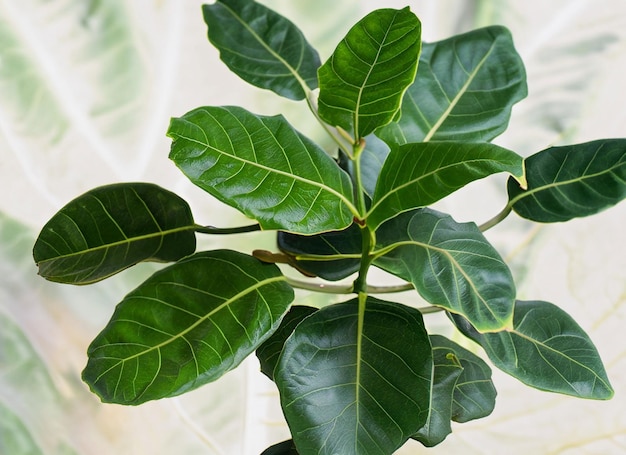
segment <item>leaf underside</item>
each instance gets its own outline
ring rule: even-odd
[[[293,298],[293,291],[275,265],[262,263],[254,258],[238,252],[226,250],[216,250],[192,255],[156,273],[123,299],[107,325],[88,348],[89,361],[83,372],[83,379],[104,402],[132,405],[136,405],[152,400],[178,395],[215,380],[238,365],[275,331]]]
[[[95,188],[70,202],[64,207],[42,228],[33,250],[33,257],[39,268],[39,274],[48,280],[74,284],[87,284],[104,279],[141,261],[174,261],[194,252],[196,244],[193,218],[188,204],[177,195],[155,185],[146,183],[122,183]]]

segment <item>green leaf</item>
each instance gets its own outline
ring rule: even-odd
[[[83,373],[83,379],[104,402],[135,405],[151,400],[178,395],[217,379],[238,365],[275,331],[293,298],[293,291],[275,265],[262,263],[250,256],[227,249],[200,253],[188,257],[156,273],[123,299],[107,325],[88,348],[89,361]]]
[[[293,305],[283,318],[278,328],[256,351],[257,358],[259,359],[261,372],[265,374],[269,379],[274,380],[274,370],[286,340],[291,334],[299,323],[307,317],[319,310],[313,307],[298,305]]]
[[[307,90],[317,88],[317,70],[321,63],[317,53],[306,40],[301,31],[289,20],[261,4],[248,0],[218,0],[215,4],[203,5],[204,19],[208,27],[208,37],[211,42],[220,52],[220,57],[230,70],[252,85],[271,90],[280,95],[293,100],[305,99]]]
[[[463,369],[459,361],[448,347],[444,337],[437,335],[430,335],[430,340],[433,351],[434,368],[433,373],[433,385],[431,392],[428,421],[412,438],[419,441],[427,447],[432,447],[442,442],[452,431],[450,422],[452,414],[452,401],[456,383]]]
[[[487,416],[494,410],[497,392],[491,379],[492,373],[491,369],[481,358],[454,342],[442,336],[434,335],[430,337],[433,346],[443,350],[454,356],[460,364],[462,371],[455,385],[451,410],[451,420],[462,423]]]
[[[382,167],[374,195],[372,205],[367,216],[367,224],[374,228],[399,213],[415,208],[429,205],[447,196],[471,182],[499,172],[508,172],[525,185],[523,158],[510,150],[488,143],[429,142],[408,144],[393,148]]]
[[[44,226],[34,246],[33,257],[39,268],[39,274],[49,280],[58,282],[76,284],[88,284],[101,280],[142,261],[175,261],[194,252],[196,244],[194,231],[195,227],[190,209],[187,203],[177,195],[153,184],[143,183],[122,183],[95,188],[68,203]]]
[[[390,149],[388,145],[373,134],[369,134],[365,139],[366,146],[360,156],[361,168],[361,173],[363,188],[367,195],[371,198],[374,194],[376,185],[382,168],[386,159],[390,153]]]
[[[332,126],[338,126],[353,134],[356,139],[364,137],[379,127],[390,122],[398,113],[404,93],[415,77],[421,45],[421,25],[418,19],[407,7],[401,10],[387,9],[379,9],[369,14],[352,27],[328,60],[319,70],[320,93],[318,102],[320,117]]]
[[[408,90],[403,100],[400,120],[381,128],[376,134],[389,144],[450,140],[459,141],[488,142],[503,132],[508,125],[512,106],[527,95],[526,76],[523,62],[515,50],[510,32],[502,26],[491,26],[455,36],[435,43],[424,43],[415,81]]]
[[[618,203],[626,197],[626,139],[605,139],[579,144],[548,148],[527,158],[525,163],[528,180],[528,186],[526,190],[519,187],[515,181],[509,180],[508,184],[509,204],[520,216],[538,222],[557,222],[566,221],[576,217],[582,217],[592,215]]]
[[[361,228],[354,223],[342,231],[333,231],[312,236],[308,236],[279,232],[277,236],[277,243],[280,250],[290,256],[307,255],[316,255],[317,259],[293,259],[300,269],[312,275],[331,281],[337,281],[345,278],[356,272],[360,265],[360,258],[353,257],[341,258],[340,255],[360,255],[362,248]],[[329,257],[340,256],[334,260]]]
[[[503,332],[483,334],[476,333],[462,324],[456,324],[462,332],[481,345],[495,366],[524,383],[537,389],[569,395],[581,398],[606,400],[613,396],[613,391],[596,348],[581,327],[565,312],[553,304],[542,301],[516,301],[513,328]]]
[[[26,425],[19,416],[14,413],[0,402],[0,453],[6,454],[27,455],[35,455],[44,454]]]
[[[432,304],[463,315],[481,332],[496,331],[512,325],[515,287],[511,273],[498,253],[485,238],[474,223],[457,223],[448,215],[426,208],[404,213],[384,223],[377,232],[377,240],[375,265],[413,284],[422,297]]]
[[[293,440],[288,440],[274,445],[268,448],[261,453],[261,455],[298,455],[295,445]]]
[[[323,308],[300,323],[286,343],[275,372],[275,378],[281,397],[281,404],[299,453],[333,454],[343,453],[375,454],[390,454],[399,447],[426,422],[433,364],[429,340],[419,311],[403,305],[382,301],[369,297],[361,309],[357,299]]]
[[[321,148],[298,132],[281,116],[257,116],[239,107],[202,107],[191,111],[180,118],[172,118],[167,135],[173,139],[170,157],[191,181],[223,202],[236,208],[248,216],[257,220],[263,229],[277,229],[306,234],[346,228],[352,221],[357,212],[352,203],[352,187],[349,177]]]

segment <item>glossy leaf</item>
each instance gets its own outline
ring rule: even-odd
[[[438,348],[454,356],[462,367],[462,371],[455,385],[451,410],[451,420],[462,423],[487,416],[494,410],[497,392],[491,379],[492,373],[491,369],[481,358],[454,342],[442,336],[434,335],[430,337],[433,349]]]
[[[306,40],[301,31],[289,20],[261,4],[250,0],[218,0],[215,4],[203,5],[204,19],[208,27],[208,37],[211,42],[220,52],[220,57],[232,72],[253,85],[271,90],[280,95],[293,100],[300,100],[306,98],[306,90],[317,88],[317,70],[321,63],[317,53]]]
[[[238,209],[248,216],[257,220],[263,229],[278,229],[305,234],[345,228],[350,224],[356,211],[352,204],[352,189],[348,175],[317,145],[299,133],[281,116],[257,116],[239,107],[202,107],[191,111],[182,117],[171,119],[168,136],[173,139],[170,157],[191,181],[220,200]]]
[[[374,228],[399,213],[412,209],[429,205],[447,196],[471,182],[499,172],[508,172],[525,185],[523,158],[511,151],[489,143],[438,142],[408,144],[392,149],[382,168],[375,191],[371,208],[367,217],[367,224]]]
[[[117,307],[109,323],[90,345],[88,350],[89,360],[82,377],[104,402],[132,405],[181,394],[217,379],[235,367],[274,332],[293,298],[293,291],[275,265],[262,263],[249,256],[227,249],[194,254],[156,273],[124,298]]]
[[[274,445],[268,448],[261,453],[261,455],[299,455],[296,449],[295,444],[292,440],[288,440]]]
[[[304,319],[319,310],[313,307],[298,305],[293,305],[283,318],[278,329],[255,351],[260,363],[261,372],[265,374],[269,379],[274,380],[274,370],[286,340],[292,333],[297,325]]]
[[[515,50],[510,32],[502,26],[492,26],[475,30],[433,43],[424,43],[415,82],[409,88],[403,100],[400,119],[377,131],[377,135],[390,144],[401,144],[432,141],[461,141],[488,142],[503,132],[508,125],[512,106],[527,95],[526,76],[523,62]]]
[[[481,345],[495,366],[526,384],[537,389],[569,395],[581,398],[606,400],[613,396],[613,391],[598,353],[592,342],[580,326],[565,312],[553,304],[542,301],[516,301],[513,329],[496,333],[482,334],[466,330],[463,324],[457,324],[461,331]]]
[[[527,158],[525,162],[528,178],[528,186],[526,190],[520,188],[513,180],[508,182],[509,205],[522,217],[539,222],[557,222],[566,221],[576,217],[582,217],[592,215],[618,203],[626,197],[626,139],[606,139],[586,143],[549,148]]]
[[[360,254],[362,247],[361,230],[358,225],[354,224],[345,229],[340,231],[333,231],[312,236],[308,236],[279,232],[277,236],[277,242],[279,249],[290,256],[305,255],[328,256]],[[299,269],[307,272],[312,275],[331,281],[337,281],[349,276],[358,270],[360,263],[360,258],[351,258],[325,259],[320,257],[314,260],[294,259]]]
[[[463,315],[481,332],[494,331],[511,326],[512,322],[515,287],[511,273],[499,254],[488,242],[474,223],[457,223],[448,215],[429,209],[418,209],[400,215],[384,223],[377,232],[376,254],[385,254],[375,259],[375,265],[413,284],[422,297],[432,304]]]
[[[365,138],[366,145],[360,157],[361,163],[361,169],[363,188],[367,195],[371,198],[374,194],[376,185],[383,165],[390,152],[390,147],[372,133]]]
[[[67,204],[42,228],[33,250],[33,257],[39,268],[39,274],[48,280],[74,284],[87,284],[101,280],[142,261],[175,261],[194,252],[196,244],[193,218],[188,204],[175,194],[155,185],[146,183],[123,183],[99,187],[80,196]]]
[[[399,111],[403,94],[414,80],[421,46],[421,25],[418,19],[407,7],[401,10],[383,9],[373,11],[352,27],[328,60],[319,70],[319,78],[320,90],[318,103],[320,117],[332,126],[338,126],[351,133],[357,139],[367,136],[377,128],[390,122]]]
[[[399,447],[426,422],[433,364],[429,340],[419,311],[403,305],[381,301],[370,297],[366,303],[364,311],[360,312],[357,300],[326,307],[301,322],[287,341],[275,372],[275,380],[280,392],[282,408],[299,452],[322,454],[352,453],[367,454],[390,454]]]
[[[430,411],[427,424],[411,437],[428,447],[432,447],[442,442],[452,431],[450,422],[452,414],[452,404],[455,385],[463,369],[458,359],[441,339],[446,339],[438,335],[431,335],[430,339],[433,351],[434,368],[433,373],[433,383],[429,405]]]

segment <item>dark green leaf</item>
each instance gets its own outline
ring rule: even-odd
[[[285,253],[291,256],[302,255],[331,256],[340,255],[360,255],[362,247],[361,230],[358,225],[353,224],[343,231],[333,231],[312,236],[308,236],[279,232],[277,236],[278,247]],[[322,260],[295,260],[300,269],[314,275],[330,281],[336,281],[347,277],[358,270],[360,263],[360,258],[333,259],[329,260],[318,258]]]
[[[204,20],[208,26],[208,36],[210,41],[220,52],[220,56],[229,69],[246,81],[253,85],[271,90],[280,95],[290,99],[299,100],[306,98],[307,87],[314,90],[317,86],[317,70],[320,65],[319,56],[306,40],[302,33],[292,22],[261,4],[248,0],[218,0],[215,4],[203,5]]]
[[[431,392],[428,421],[412,438],[419,441],[427,447],[432,447],[442,442],[452,431],[450,422],[452,414],[452,403],[455,386],[460,375],[463,370],[459,361],[448,346],[448,340],[438,335],[431,335],[430,339],[433,351],[434,368],[433,373],[433,385]]]
[[[483,334],[465,330],[464,324],[457,324],[460,330],[482,346],[495,366],[526,384],[537,389],[591,399],[610,399],[613,395],[613,391],[596,348],[581,327],[565,312],[551,303],[540,301],[516,301],[513,328],[502,332]]]
[[[479,142],[492,140],[507,128],[512,106],[527,95],[526,76],[522,60],[515,50],[510,32],[502,26],[492,26],[476,30],[434,43],[424,43],[418,70],[415,81],[408,90],[403,100],[400,120],[379,130],[376,134],[390,144],[401,144],[434,140],[474,141]]]
[[[238,209],[248,216],[257,220],[263,229],[277,229],[306,234],[346,228],[351,223],[356,212],[352,203],[352,187],[348,175],[317,145],[299,133],[281,116],[267,117],[254,115],[239,107],[203,107],[191,111],[180,118],[172,118],[168,134],[173,140],[170,157],[191,181],[220,200]]]
[[[188,257],[156,273],[124,298],[117,307],[109,323],[91,344],[88,350],[89,360],[82,377],[104,402],[135,405],[151,400],[178,395],[217,379],[235,367],[267,339],[276,329],[293,298],[293,291],[275,265],[262,263],[250,256],[227,249],[200,253]]]
[[[515,297],[515,286],[510,271],[498,253],[488,242],[474,223],[457,223],[448,215],[429,209],[418,209],[400,215],[384,223],[377,232],[377,254],[385,254],[375,260],[375,265],[413,284],[422,297],[430,303],[464,315],[479,331],[495,331],[512,325],[513,306]]]
[[[43,228],[34,246],[33,257],[39,268],[39,274],[49,280],[63,283],[86,284],[101,280],[142,261],[175,261],[194,252],[196,244],[193,218],[188,204],[178,196],[153,184],[143,183],[121,183],[95,188],[70,202],[57,213]]]
[[[371,197],[374,195],[376,185],[383,165],[390,152],[390,147],[374,135],[370,134],[365,139],[366,145],[360,157],[361,163],[361,174],[363,187],[367,195]]]
[[[431,336],[431,342],[434,348],[443,349],[455,357],[459,362],[463,370],[455,385],[451,413],[451,420],[458,422],[465,422],[487,416],[494,410],[497,392],[491,379],[492,373],[491,369],[480,357],[448,339],[440,336]]]
[[[261,455],[298,455],[295,445],[293,440],[287,440],[272,446],[263,451]]]
[[[418,19],[407,7],[401,10],[385,9],[377,10],[367,15],[352,28],[338,46],[330,58],[319,70],[320,93],[319,98],[319,116],[332,126],[338,126],[351,133],[357,139],[364,137],[372,132],[377,128],[390,122],[398,113],[405,90],[414,81],[421,45],[421,25]]]
[[[508,181],[509,204],[520,216],[538,222],[559,222],[594,214],[618,203],[626,197],[626,139],[606,139],[586,143],[549,148],[527,158],[525,162],[528,184],[527,190],[522,190],[514,180]]]
[[[317,308],[307,306],[293,305],[283,318],[279,327],[256,351],[257,358],[259,359],[261,371],[270,379],[274,381],[274,370],[284,345],[285,341],[291,334],[299,323],[307,317],[316,312]]]
[[[302,453],[331,454],[390,454],[399,447],[426,422],[433,364],[429,340],[419,311],[403,305],[381,301],[370,297],[361,310],[356,299],[346,303],[327,306],[301,322],[286,343],[275,372],[275,379],[280,392],[282,407],[298,450]]]
[[[382,167],[367,220],[368,225],[374,228],[399,213],[415,208],[430,205],[471,182],[499,172],[508,172],[524,183],[524,169],[522,157],[511,151],[489,143],[436,142],[408,144],[393,148]]]

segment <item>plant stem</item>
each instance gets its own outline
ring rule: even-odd
[[[252,225],[242,226],[230,228],[219,228],[211,226],[204,226],[196,225],[194,229],[197,232],[205,234],[215,234],[219,235],[244,233],[258,231],[260,230],[260,224],[256,224]]]
[[[287,277],[286,278],[287,282],[294,288],[316,292],[332,294],[349,294],[353,292],[354,285],[340,285],[324,283],[303,281]],[[404,292],[415,289],[411,283],[401,283],[403,284],[391,285],[384,285],[380,286],[372,285],[366,285],[366,291],[369,294],[383,294]]]
[[[481,232],[483,232],[493,227],[498,224],[502,221],[509,215],[512,210],[511,204],[507,204],[498,214],[486,222],[478,226]]]

